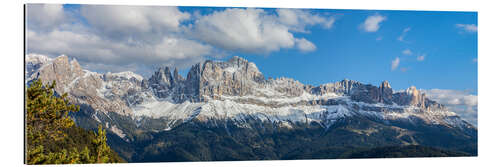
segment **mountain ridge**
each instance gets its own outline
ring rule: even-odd
[[[186,133],[176,129],[188,126],[189,134],[204,125],[207,129],[222,128],[226,134],[217,133],[232,138],[234,134],[242,133],[246,135],[256,133],[270,137],[272,131],[286,131],[290,133],[309,127],[319,128],[318,133],[343,132],[346,127],[351,136],[363,136],[374,142],[383,142],[373,137],[386,133],[390,134],[384,142],[401,145],[418,144],[451,148],[460,147],[456,145],[438,144],[444,141],[431,139],[427,134],[441,135],[444,140],[477,142],[477,128],[462,119],[443,105],[429,99],[423,93],[413,86],[403,91],[394,92],[388,81],[384,81],[378,86],[345,79],[341,81],[313,86],[304,84],[291,78],[266,79],[255,64],[239,57],[234,57],[226,61],[205,61],[193,65],[185,78],[181,76],[176,68],[162,67],[155,71],[151,77],[147,78],[131,72],[111,73],[102,74],[82,69],[75,59],[71,60],[65,55],[53,59],[27,55],[26,69],[27,82],[38,78],[47,83],[54,80],[58,83],[55,89],[59,93],[68,93],[68,97],[71,102],[80,105],[83,111],[74,117],[78,125],[88,128],[94,128],[98,124],[102,124],[116,136],[111,142],[115,144],[130,161],[142,153],[138,150],[132,151],[120,145],[130,145],[137,148],[137,144],[155,139],[150,137],[164,133]],[[439,134],[438,131],[445,131],[452,134]],[[236,136],[235,141],[242,142],[240,138]],[[367,122],[374,127],[364,126]],[[185,124],[198,124],[193,127]]]
[[[305,85],[300,82],[290,78],[265,79],[255,64],[244,59],[236,56],[224,62],[210,60],[193,65],[185,78],[179,75],[177,69],[172,73],[169,67],[159,68],[150,78],[146,79],[139,75],[132,72],[111,73],[101,74],[81,69],[79,63],[74,59],[69,63],[67,56],[60,56],[54,59],[44,58],[40,55],[28,55],[27,61],[30,66],[40,66],[41,71],[32,74],[30,78],[40,78],[47,81],[56,80],[60,87],[55,89],[61,92],[69,92],[74,95],[88,94],[101,97],[106,96],[106,89],[110,89],[113,94],[121,94],[127,107],[144,102],[144,97],[130,98],[142,93],[146,97],[151,97],[158,101],[166,100],[176,104],[180,104],[186,101],[193,103],[200,102],[207,102],[211,100],[224,100],[228,99],[237,100],[244,103],[248,103],[267,100],[272,101],[276,99],[287,99],[301,104],[320,105],[327,102],[333,97],[349,96],[351,100],[372,104],[411,106],[419,107],[425,110],[447,110],[444,106],[434,101],[430,100],[413,85],[403,92],[393,92],[388,81],[383,81],[379,87],[345,79],[339,82],[322,84],[318,86]],[[68,87],[76,83],[81,83],[86,90],[81,92],[76,91],[70,92]],[[106,82],[120,80],[114,86],[128,82],[129,86],[118,86],[119,90],[113,89],[113,83]],[[44,68],[38,64],[48,65],[52,64],[51,68]],[[122,109],[125,113],[130,114],[130,110]],[[152,91],[144,93],[144,89]],[[60,73],[64,70],[68,73]],[[93,89],[99,90],[93,93]],[[119,92],[122,88],[125,92]],[[38,60],[33,62],[28,60]],[[91,88],[84,87],[90,85]],[[250,97],[245,99],[241,97]],[[83,80],[83,82],[76,81]]]

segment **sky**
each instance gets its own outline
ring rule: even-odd
[[[266,77],[286,77],[293,78],[305,84],[317,85],[330,82],[335,82],[346,78],[378,86],[382,81],[387,80],[395,90],[403,90],[413,85],[422,90],[431,98],[452,108],[470,122],[477,125],[477,12],[467,12],[356,10],[247,8],[164,7],[151,6],[56,5],[29,4],[27,8],[26,19],[26,53],[35,53],[55,57],[63,54],[78,60],[84,68],[99,72],[109,72],[132,71],[147,77],[160,66],[178,67],[184,76],[191,65],[206,60],[226,60],[233,56],[239,56],[255,63]]]

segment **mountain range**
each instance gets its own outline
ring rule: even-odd
[[[83,69],[75,59],[71,60],[65,55],[54,58],[35,54],[27,54],[25,60],[25,71],[26,85],[37,78],[46,83],[57,81],[55,89],[59,94],[67,93],[69,102],[80,105],[81,111],[72,115],[77,125],[89,129],[94,129],[101,123],[111,132],[108,137],[110,146],[129,162],[201,161],[224,160],[301,159],[375,157],[381,151],[390,157],[427,156],[477,156],[477,128],[465,121],[445,106],[427,98],[425,94],[413,86],[403,91],[394,91],[388,81],[384,81],[378,86],[345,79],[341,81],[314,86],[304,84],[291,78],[265,78],[256,65],[240,57],[233,57],[226,61],[206,61],[195,64],[190,69],[186,77],[181,76],[176,68],[164,67],[160,68],[149,78],[131,72],[109,73],[102,74]]]

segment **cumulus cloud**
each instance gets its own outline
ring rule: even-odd
[[[470,94],[468,91],[455,90],[437,89],[432,89],[428,90],[423,90],[423,91],[429,99],[435,100],[439,103],[443,104],[447,107],[452,111],[456,113],[467,121],[472,124],[477,125],[477,112],[478,100],[477,95]]]
[[[335,20],[333,18],[329,18],[318,15],[316,15],[306,11],[297,9],[277,9],[278,17],[278,21],[283,24],[287,26],[288,26],[291,31],[304,32],[308,32],[305,28],[310,25],[317,25],[315,24],[321,25],[325,28],[331,28],[331,27]]]
[[[157,64],[159,63],[173,65],[175,61],[185,61],[188,59],[200,60],[200,57],[207,55],[211,52],[211,47],[201,44],[197,42],[181,38],[171,37],[163,37],[162,42],[152,45],[129,45],[125,42],[112,42],[94,34],[82,34],[69,31],[63,31],[55,30],[49,33],[39,33],[32,31],[27,31],[27,46],[29,51],[50,55],[58,55],[63,54],[78,57],[78,61],[102,63],[113,65],[123,65],[132,64],[138,62],[149,65]],[[175,65],[182,67],[186,67],[190,64],[183,64],[175,63]]]
[[[27,26],[30,28],[36,28],[41,31],[44,30],[49,30],[54,28],[61,24],[65,21],[63,6],[59,4],[28,4],[26,8],[26,14]]]
[[[139,40],[142,42],[154,40],[162,40],[162,38],[166,33],[179,31],[180,29],[181,22],[191,18],[189,13],[182,12],[176,7],[146,6],[137,6],[93,5],[83,5],[81,8],[81,14],[98,34],[101,36],[108,37],[112,39],[125,40]]]
[[[316,46],[311,42],[303,38],[299,38],[301,39],[296,39],[296,41],[298,49],[304,52],[307,52],[316,50]]]
[[[411,29],[411,27],[408,27],[404,29],[402,33],[398,38],[399,41],[404,41],[404,39],[408,31],[409,32]]]
[[[250,53],[267,53],[279,50],[283,48],[291,48],[296,47],[302,51],[306,51],[315,50],[310,46],[314,46],[311,42],[296,38],[292,32],[306,32],[305,29],[307,26],[318,25],[322,25],[326,28],[330,28],[333,23],[333,19],[329,19],[321,16],[312,14],[301,10],[291,9],[281,9],[277,10],[277,14],[273,14],[261,9],[246,9],[232,8],[202,16],[195,20],[192,33],[195,37],[220,48],[233,51],[238,51]]]
[[[181,12],[175,7],[116,6],[94,5],[82,5],[80,10],[70,11],[65,11],[62,5],[30,5],[28,7],[26,21],[28,25],[26,32],[27,52],[45,54],[51,56],[55,56],[63,54],[77,58],[80,63],[91,70],[102,71],[114,71],[125,68],[139,73],[149,66],[169,65],[181,68],[186,68],[195,63],[204,60],[206,56],[211,56],[214,52],[212,47],[192,39],[185,38],[182,32],[182,21],[190,18],[190,14]]]
[[[398,57],[396,57],[391,63],[391,70],[394,70],[398,68],[400,62],[400,58]]]
[[[456,24],[455,26],[463,31],[469,32],[474,33],[472,32],[477,32],[478,29],[476,25],[474,24]]]
[[[380,14],[374,14],[376,15],[368,16],[366,19],[361,25],[361,27],[364,31],[369,32],[377,32],[380,27],[380,23],[386,20],[387,18],[384,16],[378,15]]]

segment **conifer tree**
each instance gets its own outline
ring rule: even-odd
[[[26,138],[26,164],[64,164],[87,163],[99,163],[122,162],[123,160],[116,155],[106,143],[106,132],[99,124],[98,135],[94,132],[89,133],[85,130],[79,130],[69,115],[70,112],[75,112],[79,111],[79,106],[71,104],[66,100],[67,94],[57,96],[54,90],[55,86],[55,81],[48,85],[43,85],[41,80],[34,80],[26,90],[25,98],[26,100],[26,112],[25,116],[26,122],[25,128]],[[70,137],[75,133],[79,133],[85,135],[90,134],[90,141],[79,141],[82,139],[75,139]],[[86,146],[77,148],[74,144],[67,144],[75,141],[79,143],[84,143]]]
[[[106,135],[106,131],[102,129],[102,127],[103,126],[99,125],[97,138],[93,139],[93,143],[97,149],[96,150],[97,154],[97,158],[96,162],[99,163],[105,163],[109,162],[109,158],[108,155],[111,154],[111,150],[109,146],[107,145],[106,140],[107,140]]]

